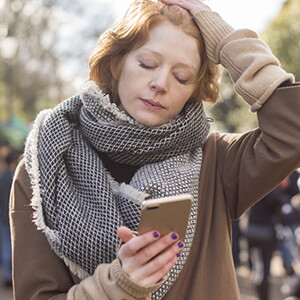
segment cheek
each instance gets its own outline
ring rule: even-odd
[[[142,84],[144,84],[147,79],[146,78],[146,74],[144,74],[142,70],[141,70],[137,67],[128,66],[127,68],[124,68],[120,78],[119,85],[121,85],[126,88],[131,89],[132,89],[136,88]]]
[[[177,92],[178,98],[181,99],[177,101],[182,104],[182,107],[186,104],[193,94],[194,90],[194,87],[189,87],[191,88],[186,87],[186,88],[180,90],[182,91],[178,91],[178,89],[177,88]]]
[[[177,89],[179,88],[175,89],[174,95],[173,110],[172,114],[176,115],[177,114],[182,110],[184,106],[189,100],[193,93],[194,89],[193,88],[181,89]]]
[[[180,113],[183,108],[188,101],[189,99],[188,95],[186,93],[184,94],[177,94],[173,100],[171,106],[172,106],[171,113],[173,117]]]
[[[126,95],[131,92],[134,88],[135,85],[134,84],[136,80],[135,78],[135,74],[128,68],[124,68],[120,76],[118,84],[118,91],[120,99],[121,100],[122,96]]]

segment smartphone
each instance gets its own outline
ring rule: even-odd
[[[139,229],[139,234],[142,234],[148,231],[155,230],[159,231],[162,236],[168,233],[173,232],[178,233],[180,240],[184,241],[188,223],[190,213],[193,200],[193,196],[190,194],[183,194],[179,195],[153,199],[143,201],[141,207],[141,215]]]

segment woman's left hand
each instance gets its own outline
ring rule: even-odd
[[[165,276],[178,260],[180,253],[184,246],[183,242],[178,240],[178,236],[175,232],[162,236],[161,237],[157,231],[150,231],[137,236],[134,235],[129,228],[122,226],[117,229],[118,235],[123,242],[123,243],[118,252],[118,257],[120,261],[122,270],[125,274],[137,284],[142,287],[151,287],[156,284]]]
[[[177,5],[185,9],[191,13],[193,15],[197,13],[198,11],[203,10],[209,10],[208,6],[201,2],[205,1],[203,0],[158,0],[161,2],[170,5]]]

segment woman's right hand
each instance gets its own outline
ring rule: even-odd
[[[205,10],[209,10],[208,6],[201,2],[204,2],[204,0],[183,0],[185,1],[179,0],[159,0],[159,1],[168,5],[177,5],[185,9],[191,13],[193,15],[195,15],[198,11]]]
[[[122,269],[134,282],[143,287],[149,287],[155,284],[165,276],[178,260],[180,252],[183,247],[183,242],[178,240],[178,235],[175,233],[171,233],[161,237],[157,231],[151,231],[139,236],[134,235],[128,227],[120,227],[118,230],[118,235],[124,243],[119,249],[118,256],[121,262]]]

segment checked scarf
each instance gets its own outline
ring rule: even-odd
[[[202,104],[188,103],[177,117],[168,123],[157,127],[147,127],[137,123],[134,119],[118,109],[93,81],[88,81],[83,85],[81,93],[66,100],[53,109],[44,111],[39,114],[27,140],[25,149],[26,167],[30,177],[33,191],[33,196],[31,204],[34,209],[34,221],[38,228],[43,230],[51,247],[75,275],[82,279],[92,275],[98,264],[111,262],[116,258],[119,242],[116,231],[119,226],[124,225],[137,232],[140,218],[140,203],[145,199],[189,193],[194,196],[185,242],[185,246],[177,263],[171,270],[167,280],[152,294],[152,299],[162,299],[177,278],[186,260],[192,244],[197,220],[198,198],[198,184],[202,158],[202,147],[209,130],[208,120],[203,111]],[[114,161],[139,167],[129,184],[117,183],[103,164],[99,153],[105,153]]]

